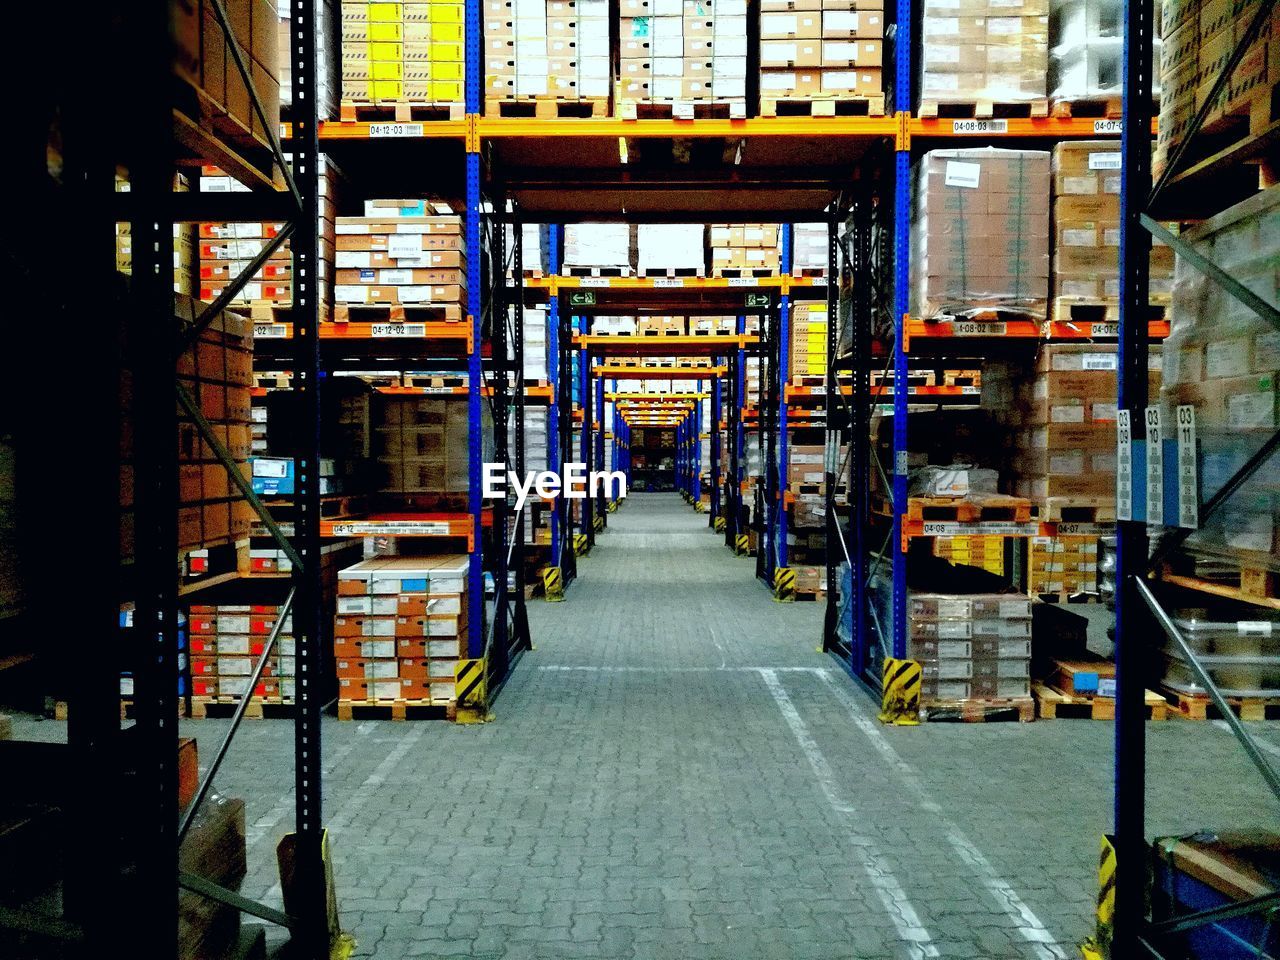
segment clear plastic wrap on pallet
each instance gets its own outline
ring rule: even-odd
[[[486,0],[484,22],[484,98],[489,101],[525,101],[532,100],[577,101],[587,99],[607,100],[610,93],[609,44],[609,9],[607,0]]]
[[[1050,156],[1048,152],[979,148],[936,150],[927,153],[916,165],[912,213],[911,314],[926,319],[998,310],[1043,317],[1049,290],[1049,230]]]
[[[638,270],[695,269],[700,275],[705,269],[705,227],[701,224],[640,224],[637,229]]]
[[[1200,504],[1206,502],[1269,440],[1277,426],[1277,373],[1280,369],[1280,331],[1182,258],[1177,259],[1170,317],[1170,336],[1165,340],[1162,403],[1167,435],[1173,435],[1179,406],[1190,405],[1195,409]],[[1280,304],[1280,188],[1273,187],[1192,228],[1182,236],[1233,278],[1272,306]],[[1271,569],[1280,569],[1276,556],[1280,523],[1280,456],[1272,456],[1188,542],[1188,546],[1221,553]]]
[[[1247,619],[1231,619],[1231,614],[1200,608],[1180,608],[1172,612],[1175,625],[1215,684],[1226,697],[1280,697],[1280,613],[1268,610],[1249,610]],[[1192,671],[1180,649],[1162,634],[1163,672],[1162,685],[1180,694],[1195,697],[1207,696],[1207,691]]]
[[[548,226],[541,224],[526,223],[521,226],[522,258],[523,270],[528,275],[540,275],[549,272],[547,253]],[[509,277],[514,266],[514,225],[507,223],[504,228],[504,240],[506,252],[506,272]]]
[[[798,274],[802,271],[827,271],[829,264],[828,235],[827,223],[798,223],[793,226],[792,237],[792,273]]]
[[[747,0],[679,0],[621,0],[619,7],[619,76],[618,98],[621,103],[744,100],[746,93],[747,44]]]
[[[524,308],[522,323],[523,342],[523,372],[526,385],[535,382],[548,380],[548,367],[547,312],[545,307]],[[508,357],[514,360],[514,345],[508,338]]]
[[[1002,0],[924,0],[921,27],[919,98],[922,104],[935,103],[1021,102],[1045,98],[1047,89],[1049,21],[1048,0],[1028,0],[1019,4]]]
[[[464,3],[459,0],[445,0],[431,5],[429,14],[426,5],[341,0],[341,91],[343,103],[368,103],[461,104],[463,97],[464,46]]]
[[[564,235],[564,257],[563,262],[565,267],[613,267],[630,269],[632,262],[631,226],[624,223],[579,223],[565,226]]]

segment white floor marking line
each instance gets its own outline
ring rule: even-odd
[[[852,694],[838,683],[830,673],[824,671],[819,676],[834,695],[847,709],[855,725],[888,762],[923,809],[934,818],[961,859],[975,872],[1004,912],[1013,919],[1021,936],[1036,947],[1037,954],[1045,960],[1064,960],[1067,956],[1054,937],[1031,909],[1018,895],[1009,883],[998,875],[992,865],[956,824],[948,818],[942,808],[929,794],[915,768],[901,757],[872,720],[866,716]]]
[[[778,673],[815,673],[820,674],[826,672],[825,668],[794,666],[779,666],[771,667],[749,666],[731,667],[727,666],[711,667],[662,667],[628,666],[564,665],[540,665],[537,669],[544,672],[590,672],[613,673],[653,673],[657,674],[678,673],[758,673],[763,670],[768,670]]]
[[[1264,739],[1255,733],[1253,737],[1254,741],[1262,751],[1266,752],[1276,757],[1280,757],[1280,747],[1270,741]],[[1229,733],[1232,732],[1230,726],[1224,721],[1220,720],[1212,721],[1214,726]]]
[[[851,832],[844,835],[896,929],[899,938],[907,944],[908,955],[914,960],[941,956],[898,881],[871,839]],[[808,761],[832,810],[841,815],[856,814],[856,808],[838,792],[833,771],[779,680],[776,671],[762,667],[759,673]]]

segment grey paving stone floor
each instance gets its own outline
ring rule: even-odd
[[[467,728],[440,723],[328,722],[324,725],[325,794],[343,922],[368,957],[575,958],[1064,958],[1090,932],[1098,839],[1110,822],[1112,727],[1089,720],[881,728],[872,701],[817,647],[822,611],[818,603],[775,604],[753,577],[753,561],[734,557],[676,495],[635,495],[611,520],[562,605],[535,601],[529,609],[537,649],[522,659],[496,706],[496,722]],[[1148,723],[1151,835],[1269,822],[1276,809],[1227,732],[1212,723]],[[292,823],[291,725],[269,721],[244,724],[217,788],[247,801],[251,868],[243,892],[278,904],[273,846]],[[222,721],[183,724],[213,750]],[[1254,723],[1269,753],[1280,761],[1280,728]]]

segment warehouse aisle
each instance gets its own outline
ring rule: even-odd
[[[1090,931],[1098,841],[1109,817],[1111,727],[1088,721],[882,728],[874,720],[874,706],[816,646],[823,609],[814,603],[776,604],[753,578],[754,560],[736,558],[676,494],[641,494],[613,515],[562,604],[533,603],[530,612],[537,650],[522,659],[489,725],[461,728],[442,723],[330,722],[325,727],[326,801],[343,922],[360,940],[359,956],[516,958],[769,958],[1066,958]],[[1271,807],[1226,735],[1207,724],[1171,723],[1151,725],[1151,760],[1168,788],[1152,797],[1152,821],[1175,833],[1214,823],[1249,823]],[[292,751],[289,724],[247,723],[218,788],[248,801],[251,871],[243,890],[278,902],[272,850],[292,819],[292,797],[278,787]],[[206,722],[183,726],[211,744],[218,728]],[[1230,798],[1211,788],[1222,781],[1240,785]]]

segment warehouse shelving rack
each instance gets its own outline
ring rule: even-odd
[[[1154,219],[1199,219],[1253,193],[1258,185],[1241,176],[1241,165],[1252,159],[1274,158],[1280,137],[1280,120],[1225,150],[1194,161],[1191,150],[1209,113],[1244,56],[1275,9],[1275,0],[1266,0],[1256,7],[1213,83],[1159,177],[1153,185],[1150,115],[1153,62],[1148,41],[1156,29],[1150,5],[1126,4],[1123,64],[1124,77],[1122,151],[1118,405],[1122,446],[1127,432],[1132,451],[1130,490],[1145,490],[1145,459],[1159,454],[1148,448],[1145,411],[1148,401],[1148,259],[1153,236],[1172,247],[1180,258],[1272,326],[1280,330],[1280,308],[1254,294]],[[1280,450],[1279,429],[1209,498],[1196,490],[1196,526],[1149,527],[1143,498],[1135,496],[1117,524],[1115,633],[1117,678],[1113,807],[1114,893],[1113,927],[1098,929],[1111,957],[1159,956],[1160,937],[1230,919],[1273,911],[1280,898],[1276,893],[1152,923],[1146,901],[1149,856],[1146,832],[1146,751],[1143,671],[1149,650],[1144,641],[1157,626],[1177,648],[1274,795],[1280,800],[1280,778],[1230,707],[1149,586],[1151,576],[1161,578],[1161,562],[1172,554]],[[1165,468],[1166,483],[1178,484],[1178,471]]]

